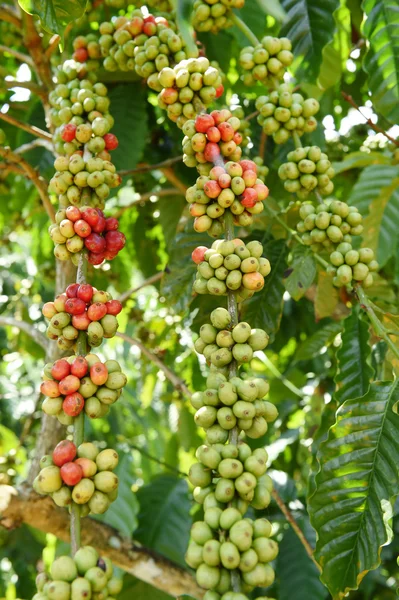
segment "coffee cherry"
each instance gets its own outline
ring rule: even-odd
[[[83,472],[80,466],[74,462],[67,462],[61,467],[60,472],[62,480],[65,484],[70,486],[74,486],[80,482],[83,476]]]
[[[76,456],[77,451],[76,447],[74,443],[68,440],[63,440],[57,444],[53,452],[52,458],[53,462],[56,466],[61,467],[65,464],[73,461]]]
[[[79,356],[74,358],[70,365],[71,369],[71,374],[81,379],[85,376],[88,371],[88,365],[86,360],[83,356]]]
[[[67,395],[64,400],[62,406],[63,410],[68,416],[73,417],[78,416],[84,407],[84,399],[82,395],[78,392],[74,392],[74,393]]]
[[[60,469],[56,466],[48,466],[41,470],[38,477],[38,483],[41,493],[51,493],[55,492],[61,488],[62,482],[60,473]]]
[[[62,556],[55,559],[51,565],[50,571],[52,579],[61,581],[66,582],[72,582],[78,576],[77,569],[75,563],[73,559],[67,556]]]
[[[58,381],[62,380],[70,374],[71,367],[67,360],[63,359],[59,359],[53,363],[51,370],[51,373],[52,377]]]
[[[74,559],[79,575],[84,575],[88,570],[96,566],[99,558],[97,551],[93,547],[89,546],[83,546],[79,548],[75,554]]]
[[[97,467],[95,462],[94,461],[87,458],[77,458],[74,462],[74,464],[78,464],[81,469],[83,474],[83,477],[88,478],[90,478],[94,476],[97,471]],[[88,401],[85,404],[85,410],[87,405]]]

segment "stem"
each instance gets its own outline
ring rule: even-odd
[[[399,141],[391,136],[383,129],[376,124],[371,121],[371,119],[366,117],[360,109],[361,108],[357,105],[352,96],[342,91],[341,93],[345,101],[346,101],[362,115],[366,122],[365,124],[369,125],[372,129],[378,133],[381,133],[396,146],[399,147]]]
[[[1,5],[0,10],[0,20],[8,22],[14,25],[19,29],[21,29],[22,24],[20,19],[18,17],[15,12],[11,7],[12,6],[5,5]]]
[[[274,500],[275,500],[281,511],[304,547],[309,557],[314,564],[317,568],[320,573],[321,571],[320,566],[315,559],[313,554],[313,550],[301,529],[300,528],[294,517],[279,495],[275,488],[272,492],[272,496]]]
[[[33,324],[10,317],[0,316],[0,326],[11,327],[15,327],[27,334],[32,339],[46,351],[47,351],[49,343],[47,339]]]
[[[138,198],[127,205],[119,208],[119,210],[112,215],[116,218],[120,218],[121,215],[128,210],[137,205],[142,205],[149,200],[154,197],[158,198],[172,195],[181,197],[185,195],[180,189],[174,188],[164,188],[159,190],[147,192],[143,194]]]
[[[71,510],[70,535],[71,537],[71,549],[72,555],[73,557],[81,545],[81,533],[80,506],[73,502]],[[77,448],[84,441],[84,410],[75,418],[74,422],[73,441]],[[87,275],[87,260],[84,252],[81,252],[77,271],[76,282],[80,284],[85,283]],[[77,341],[77,355],[85,356],[88,352],[87,336],[85,331],[80,331]]]
[[[303,398],[304,396],[301,390],[288,380],[277,368],[267,356],[265,352],[263,361],[271,372],[275,378],[279,379],[284,385],[298,397]]]
[[[293,140],[295,145],[295,148],[301,148],[302,146],[302,144],[299,136],[297,132],[297,131],[294,130],[292,133]]]
[[[50,58],[52,54],[56,51],[59,46],[61,38],[58,34],[55,34],[50,40],[49,46],[47,48],[45,52],[46,58]]]
[[[20,52],[12,48],[10,48],[4,45],[0,45],[0,52],[9,54],[14,57],[18,60],[23,63],[25,63],[32,67],[34,67],[33,61],[32,60],[30,56]]]
[[[231,12],[229,16],[234,23],[241,31],[247,38],[251,43],[252,45],[256,46],[260,44],[259,40],[257,38],[251,30],[241,18],[237,16],[238,15],[233,12]]]
[[[123,176],[155,170],[173,165],[174,164],[182,161],[183,155],[171,158],[156,164],[142,164],[135,168],[127,170],[118,171],[118,174],[123,177]]]
[[[130,289],[120,295],[118,299],[122,304],[128,300],[131,296],[139,291],[148,285],[152,285],[162,279],[164,275],[169,270],[165,269],[165,271],[161,271],[153,275],[147,279],[141,284],[135,288]]]
[[[6,113],[0,113],[0,119],[1,119],[17,127],[26,131],[34,136],[41,138],[48,141],[52,141],[52,135],[45,131],[35,126],[22,122]],[[14,87],[20,87],[17,82],[12,82]]]
[[[377,316],[372,307],[371,303],[365,293],[362,287],[359,285],[355,290],[359,300],[369,319],[379,337],[383,339],[397,359],[399,359],[399,350],[389,336],[385,328]]]

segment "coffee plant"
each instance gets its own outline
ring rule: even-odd
[[[1,45],[0,216],[1,225],[0,368],[2,411],[0,430],[0,586],[2,598],[44,600],[184,599],[223,600],[395,599],[399,590],[398,534],[399,458],[398,417],[399,313],[398,309],[399,219],[399,90],[399,11],[390,0],[294,0],[264,3],[253,0],[172,1],[72,0],[66,10],[57,4],[18,2],[0,6]]]

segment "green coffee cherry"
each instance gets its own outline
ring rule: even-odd
[[[54,560],[51,566],[50,570],[51,576],[53,580],[59,580],[63,582],[70,582],[74,580],[78,575],[77,568],[74,561],[71,557],[67,556],[61,556]]]

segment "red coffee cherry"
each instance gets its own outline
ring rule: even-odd
[[[61,136],[64,141],[67,142],[71,142],[75,139],[77,126],[73,123],[69,123],[64,125]]]
[[[82,300],[86,303],[90,302],[94,293],[93,288],[90,284],[80,284],[77,290],[77,298],[81,299]]]
[[[93,365],[90,369],[90,378],[95,385],[101,385],[105,384],[108,378],[108,371],[106,366],[103,363],[99,362]]]
[[[67,360],[63,359],[58,359],[60,360],[55,361],[51,369],[51,374],[54,379],[58,381],[60,381],[69,375],[71,370],[71,367]]]
[[[57,381],[49,380],[47,381],[42,382],[40,389],[42,394],[49,397],[54,398],[60,396],[59,385]]]
[[[72,361],[71,366],[71,374],[81,379],[87,374],[89,368],[86,359],[82,356],[78,356]]]
[[[212,115],[206,114],[205,114],[197,116],[195,122],[195,127],[196,131],[202,133],[206,133],[209,128],[215,125],[215,122]]]
[[[82,238],[86,238],[91,234],[92,230],[92,229],[86,220],[80,219],[74,223],[74,232]]]
[[[74,283],[69,285],[68,285],[66,289],[66,294],[68,298],[75,298],[76,296],[79,285],[80,284]]]
[[[108,231],[105,235],[106,249],[112,252],[119,252],[124,247],[126,242],[126,238],[124,234],[118,231]]]
[[[68,206],[66,209],[66,216],[70,221],[75,222],[81,219],[81,213],[78,207],[72,206]]]
[[[105,252],[93,253],[95,252],[89,252],[88,257],[88,262],[94,266],[102,264],[106,257],[105,256]]]
[[[203,246],[199,246],[193,251],[191,256],[193,261],[195,264],[199,264],[204,261],[204,257],[205,253],[208,249],[207,247]]]
[[[63,409],[65,413],[69,416],[74,417],[78,416],[84,407],[84,399],[82,395],[78,392],[73,393],[66,396],[63,402]]]
[[[83,473],[82,469],[79,464],[72,462],[68,462],[61,467],[60,472],[61,477],[64,483],[69,486],[73,486],[77,484],[83,477]]]
[[[90,305],[87,312],[88,316],[91,321],[98,321],[104,317],[107,312],[107,308],[106,303],[97,302],[91,305]]]
[[[79,315],[84,313],[86,308],[86,304],[82,299],[78,298],[70,298],[66,301],[65,306],[65,311],[72,315]]]
[[[77,449],[75,445],[72,441],[64,440],[59,442],[55,448],[52,456],[53,462],[56,466],[61,467],[65,464],[69,462],[73,461],[77,453]]]
[[[100,216],[98,223],[94,226],[92,227],[92,231],[96,233],[101,233],[105,230],[106,224],[106,218],[105,220],[104,216]]]
[[[105,231],[117,230],[119,227],[119,223],[117,219],[112,217],[106,218]]]
[[[97,210],[97,209],[90,207],[83,207],[80,212],[81,212],[81,218],[82,218],[87,222],[88,222],[91,227],[95,227],[98,222],[101,215],[100,214]]]
[[[103,136],[103,138],[105,142],[105,146],[106,150],[113,150],[117,148],[119,144],[117,137],[113,134],[112,133],[108,133]]]
[[[78,315],[74,315],[72,318],[72,324],[74,328],[83,331],[87,330],[88,326],[89,326],[91,321],[88,316],[86,311],[82,314]]]
[[[59,389],[61,394],[66,396],[72,394],[78,390],[80,386],[80,379],[74,375],[69,375],[61,380],[59,384]]]
[[[73,54],[73,59],[77,61],[78,62],[84,63],[87,59],[88,57],[88,53],[86,49],[86,48],[81,47],[81,48],[76,49],[74,53]]]
[[[116,316],[121,312],[123,307],[121,302],[117,300],[109,300],[111,301],[107,301],[105,305],[107,309],[107,314],[110,314]]]
[[[106,240],[98,234],[96,233],[92,233],[86,238],[85,239],[85,244],[86,248],[92,252],[97,253],[103,252],[106,248]]]

